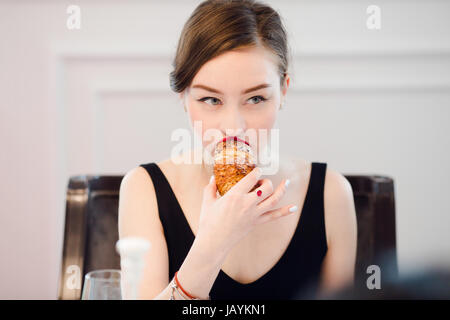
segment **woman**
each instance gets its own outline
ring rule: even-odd
[[[171,159],[156,163],[143,164],[127,173],[121,184],[119,210],[119,237],[137,236],[147,238],[153,246],[145,258],[146,264],[138,295],[141,299],[296,299],[306,292],[321,295],[352,284],[356,251],[356,220],[351,186],[341,174],[326,167],[326,163],[312,162],[301,159],[281,158],[279,171],[261,180],[261,171],[255,168],[222,197],[218,197],[211,164],[179,164]],[[185,25],[180,38],[170,79],[172,89],[178,93],[191,122],[202,121],[202,133],[211,128],[219,129],[225,138],[231,129],[237,136],[249,129],[272,129],[289,87],[287,37],[279,15],[270,7],[254,1],[205,1],[197,7]],[[249,192],[256,183],[259,188]]]

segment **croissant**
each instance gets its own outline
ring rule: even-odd
[[[256,165],[255,162],[251,147],[248,143],[236,137],[226,137],[215,146],[214,157],[214,173],[217,189],[220,195],[222,196],[227,192],[240,180],[253,170]],[[257,188],[257,184],[250,191],[250,192]]]

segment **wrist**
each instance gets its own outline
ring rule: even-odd
[[[178,271],[178,275],[177,277],[183,288],[193,296],[198,297],[207,297],[222,266],[228,252],[223,248],[219,246],[215,246],[209,239],[202,236],[197,236],[194,241],[186,258]]]
[[[231,248],[227,247],[226,243],[222,243],[215,241],[214,237],[202,234],[197,234],[194,241],[192,246],[197,253],[201,255],[206,259],[213,262],[220,263],[224,260],[228,253]]]

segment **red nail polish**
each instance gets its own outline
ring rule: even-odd
[[[258,190],[257,193],[258,196],[261,196],[262,192],[261,190]]]

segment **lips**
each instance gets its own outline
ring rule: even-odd
[[[235,136],[228,136],[224,138],[223,137],[222,142],[228,141],[226,140],[231,140],[238,141],[242,142],[250,146],[250,144],[246,141],[239,138]]]

